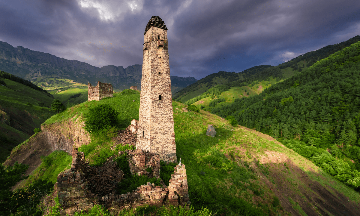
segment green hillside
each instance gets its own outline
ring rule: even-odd
[[[50,109],[52,103],[54,99],[53,96],[30,82],[2,71],[0,71],[0,144],[0,162],[4,162],[6,158],[14,147],[26,140],[34,133],[34,128],[40,128],[41,123],[42,123],[56,113]]]
[[[261,94],[248,98],[236,99],[232,104],[223,104],[219,103],[215,106],[210,108],[211,112],[224,118],[233,116],[239,125],[255,129],[276,138],[284,144],[321,167],[337,179],[358,191],[360,186],[360,115],[359,111],[360,101],[360,41],[319,61],[299,74],[266,89]]]
[[[186,165],[191,205],[190,212],[197,211],[196,215],[274,215],[278,214],[285,215],[304,214],[304,212],[327,212],[336,215],[338,210],[327,209],[313,200],[309,200],[305,197],[321,197],[322,202],[334,202],[334,197],[321,195],[325,191],[342,194],[346,200],[336,198],[336,202],[347,202],[337,204],[346,206],[346,211],[357,211],[348,209],[352,205],[357,205],[360,201],[360,195],[323,171],[311,162],[270,137],[264,135],[240,126],[232,126],[228,121],[201,109],[199,113],[190,111],[186,112],[186,105],[173,101],[173,105],[177,152],[177,159]],[[91,165],[101,165],[110,157],[128,146],[118,145],[115,150],[111,150],[116,131],[126,128],[132,119],[138,119],[140,100],[140,95],[137,91],[127,90],[120,93],[116,93],[113,98],[109,98],[99,101],[84,102],[53,116],[43,124],[46,125],[86,116],[90,109],[105,104],[109,105],[119,113],[117,126],[98,134],[92,136],[92,142],[88,145],[79,148],[85,155]],[[33,215],[42,215],[39,204],[41,197],[46,194],[51,194],[53,186],[59,173],[70,168],[72,159],[70,155],[62,151],[55,151],[43,159],[43,163],[28,177],[14,193],[8,192],[7,196],[13,196],[19,204],[7,204],[20,212],[28,211]],[[155,208],[137,208],[137,212],[148,216],[150,212],[158,211],[157,215],[168,215]],[[206,136],[207,124],[212,124],[217,132],[215,137]],[[92,210],[94,215],[107,215],[102,206],[98,206]],[[8,159],[22,149],[27,148],[27,142],[15,148]],[[184,213],[176,212],[178,208],[173,208],[171,215],[188,215]],[[11,183],[17,182],[18,177],[12,177]],[[97,207],[103,210],[97,213]],[[305,174],[309,178],[303,178]],[[316,189],[310,185],[316,185]],[[210,210],[211,214],[206,209]]]

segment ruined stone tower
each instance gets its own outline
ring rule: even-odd
[[[177,162],[173,115],[172,99],[170,73],[167,34],[167,27],[160,17],[156,16],[152,17],[146,26],[144,36],[142,74],[140,100],[139,119],[136,148],[146,151],[159,154],[161,160],[169,162]]]
[[[96,86],[92,86],[89,82],[88,85],[88,101],[90,101],[94,100],[98,101],[104,98],[109,97],[113,97],[113,88],[111,84],[109,83],[101,83],[99,80]]]

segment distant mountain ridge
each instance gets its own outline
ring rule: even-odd
[[[327,57],[337,52],[350,45],[360,41],[360,36],[358,35],[348,40],[337,44],[324,46],[323,48],[300,55],[288,61],[277,66],[265,65],[254,66],[241,72],[230,72],[220,71],[217,73],[213,73],[182,89],[173,94],[173,99],[180,102],[184,103],[209,91],[217,86],[222,85],[221,91],[226,91],[233,87],[239,87],[248,85],[253,82],[258,82],[270,79],[271,77],[277,80],[286,79],[299,73],[303,70],[311,66],[318,61]]]
[[[99,68],[86,63],[75,60],[69,60],[46,53],[35,51],[19,46],[16,48],[5,42],[0,42],[0,69],[8,73],[18,76],[35,84],[38,84],[39,80],[49,77],[65,78],[67,79],[74,80],[75,82],[87,84],[89,82],[94,86],[98,81],[112,84],[114,88],[120,90],[127,89],[131,86],[136,85],[140,91],[141,88],[142,65],[136,64],[128,67],[109,65]],[[184,77],[170,76],[172,83],[172,91],[175,92],[197,81],[194,77]]]

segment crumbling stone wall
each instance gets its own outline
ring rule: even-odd
[[[113,97],[113,88],[111,84],[107,83],[101,83],[99,80],[97,84],[97,85],[93,87],[89,82],[88,85],[88,101],[96,100],[98,101],[104,98],[109,97]]]
[[[104,205],[112,214],[117,214],[124,209],[135,208],[146,204],[158,206],[159,207],[163,205],[170,204],[177,206],[180,205],[184,206],[185,204],[190,205],[186,175],[185,165],[181,163],[175,167],[168,188],[162,181],[162,186],[156,186],[148,182],[147,185],[141,185],[135,190],[126,194],[116,194],[116,184],[120,182],[123,178],[123,172],[116,165],[114,158],[125,153],[121,152],[115,156],[109,158],[103,166],[97,167],[91,167],[85,160],[84,153],[78,152],[78,148],[74,148],[72,153],[73,159],[71,169],[65,171],[59,174],[54,190],[57,191],[61,209],[60,215],[71,215],[82,210],[86,212],[97,204]],[[134,151],[127,150],[129,164],[133,174],[137,173],[141,175],[146,175],[155,177],[159,177],[160,173],[160,165],[159,155],[144,152],[139,149]],[[154,175],[149,175],[144,168],[149,165],[153,170]]]

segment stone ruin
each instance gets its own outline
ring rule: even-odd
[[[101,83],[99,80],[97,84],[97,85],[93,87],[90,82],[89,84],[88,82],[88,101],[90,101],[94,100],[98,101],[104,98],[109,97],[113,97],[113,88],[111,84],[109,83]]]
[[[130,88],[131,90],[135,90],[138,91],[137,86],[131,86]]]
[[[169,204],[176,206],[180,205],[184,206],[185,204],[190,205],[185,165],[180,163],[175,168],[167,187],[161,179],[162,186],[156,186],[148,182],[147,185],[141,185],[135,190],[126,194],[115,194],[116,184],[120,182],[123,178],[123,171],[118,168],[113,160],[114,156],[109,158],[103,166],[97,167],[89,166],[85,160],[83,152],[78,152],[77,148],[73,149],[73,160],[71,169],[65,171],[59,174],[54,189],[58,195],[59,201],[61,206],[60,215],[71,215],[82,210],[86,212],[91,209],[94,205],[99,204],[103,205],[113,214],[118,215],[121,210],[126,209],[139,207],[145,204],[154,205],[159,207]],[[160,179],[160,166],[159,155],[137,149],[133,151],[127,150],[130,169],[132,175],[146,175],[151,178],[155,177]],[[151,167],[153,171],[152,174],[146,171],[146,167]],[[119,156],[125,152],[119,152]]]
[[[151,178],[160,178],[160,157],[157,153],[145,152],[141,149],[121,151],[116,155],[111,157],[101,166],[89,166],[89,164],[85,159],[83,152],[78,152],[78,148],[74,148],[72,152],[72,163],[71,168],[59,174],[56,182],[54,188],[53,196],[58,195],[59,201],[61,208],[60,215],[72,215],[81,210],[86,212],[91,209],[94,205],[99,204],[103,205],[113,214],[118,215],[121,210],[139,207],[145,204],[159,206],[171,204],[175,206],[184,205],[188,207],[191,203],[189,199],[187,179],[185,165],[180,163],[175,167],[168,186],[160,179],[162,186],[156,186],[148,182],[147,185],[141,185],[135,190],[126,194],[116,194],[116,185],[122,180],[124,175],[122,170],[118,168],[114,159],[127,152],[130,171],[132,175],[145,175]],[[135,145],[138,121],[134,119],[126,130],[118,132],[123,136],[117,138],[123,143]],[[49,206],[50,199],[48,196],[43,202],[43,206]],[[152,170],[152,172],[145,171],[149,166]],[[45,209],[45,214],[49,214],[49,209]]]

